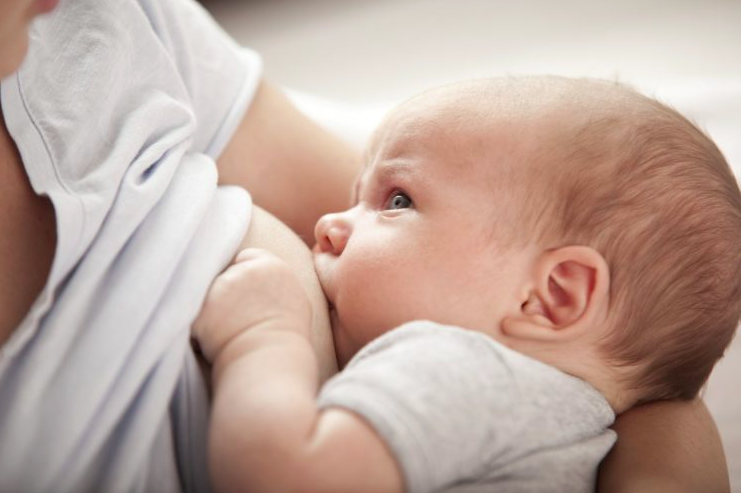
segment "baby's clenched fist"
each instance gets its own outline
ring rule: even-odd
[[[258,330],[289,330],[303,333],[308,337],[311,318],[311,306],[307,295],[303,289],[298,278],[287,264],[276,256],[264,250],[252,248],[241,251],[230,266],[214,280],[207,294],[200,313],[192,327],[192,332],[205,356],[211,363],[226,346],[245,331]]]

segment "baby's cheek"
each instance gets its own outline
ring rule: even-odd
[[[398,241],[377,241],[378,237],[372,240],[350,243],[339,259],[332,274],[337,294],[335,304],[340,316],[343,330],[347,337],[348,346],[356,350],[385,332],[406,321],[404,314],[410,302],[409,297],[415,292],[416,274],[409,269],[415,265],[407,250],[397,248]]]

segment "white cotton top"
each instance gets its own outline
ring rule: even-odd
[[[320,407],[344,407],[364,418],[388,445],[403,473],[406,491],[412,493],[448,492],[559,493],[594,493],[598,465],[615,441],[615,433],[608,428],[614,420],[614,414],[604,397],[588,383],[510,349],[481,333],[428,322],[413,322],[385,334],[364,347],[339,374],[325,384],[319,395]]]
[[[35,192],[52,199],[57,221],[57,247],[47,285],[0,353],[0,491],[69,492],[100,491],[208,491],[209,487],[205,455],[208,404],[204,385],[189,344],[189,329],[211,281],[233,256],[248,227],[251,210],[249,195],[237,187],[217,187],[216,159],[230,139],[250,103],[262,72],[258,55],[235,44],[193,0],[63,0],[55,12],[34,22],[29,53],[21,69],[1,82],[2,111]]]

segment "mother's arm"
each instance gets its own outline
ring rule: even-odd
[[[360,160],[359,152],[322,128],[298,111],[279,89],[263,81],[258,88],[253,101],[242,122],[231,141],[218,160],[219,183],[241,185],[251,193],[254,202],[291,227],[309,246],[314,244],[314,226],[321,215],[349,207],[352,184],[359,170]]]
[[[637,407],[621,415],[616,422],[614,428],[618,434],[618,442],[600,466],[598,488],[599,493],[647,493],[671,491],[681,493],[730,492],[730,487],[725,457],[717,428],[703,401],[698,398],[691,401],[657,402]]]
[[[321,215],[347,208],[350,203],[350,192],[360,164],[359,152],[322,128],[298,111],[282,92],[263,80],[258,88],[251,105],[227,147],[218,159],[219,183],[241,186],[249,191],[256,206],[251,225],[240,248],[259,247],[276,254],[294,268],[300,277],[313,305],[312,342],[319,358],[321,381],[327,378],[337,370],[328,317],[326,301],[313,269],[313,262],[307,245],[314,245],[314,225]]]

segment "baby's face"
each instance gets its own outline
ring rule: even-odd
[[[516,225],[516,210],[508,197],[499,191],[496,181],[512,163],[506,133],[492,139],[487,130],[487,142],[499,139],[500,151],[481,141],[481,134],[469,131],[449,121],[449,116],[421,105],[413,106],[396,114],[377,134],[367,156],[365,167],[357,182],[354,206],[343,212],[324,216],[316,225],[315,264],[319,279],[332,308],[331,317],[339,363],[342,367],[363,346],[379,335],[405,322],[426,319],[491,333],[497,330],[505,306],[518,296],[511,281],[524,270],[524,250],[506,248],[507,239]]]

